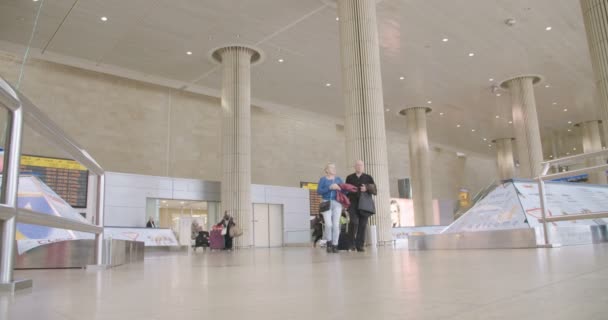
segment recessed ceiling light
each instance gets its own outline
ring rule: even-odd
[[[566,131],[570,132],[573,130],[569,129]]]
[[[514,122],[512,121],[508,121],[509,124],[512,124]]]
[[[557,105],[557,102],[554,102],[551,104],[556,105]]]
[[[566,155],[570,155],[569,151],[568,153],[567,151]]]
[[[427,104],[432,104],[432,102],[433,101],[429,100],[428,99]]]
[[[490,78],[489,81],[492,82],[495,80],[492,78]]]
[[[402,76],[398,79],[403,80],[406,78],[403,76]]]
[[[331,87],[331,83],[326,83],[325,86],[327,87]]]
[[[38,2],[38,0],[33,0],[33,2]]]
[[[190,51],[187,51],[186,53],[187,55],[191,55],[194,54]]]
[[[278,60],[279,63],[283,63],[284,61],[285,60],[281,58],[279,59]]]
[[[492,144],[487,145],[490,147],[492,147]]]
[[[442,112],[441,111],[439,115],[442,116],[445,114]]]
[[[476,53],[472,53],[472,52],[468,54],[469,57],[473,57],[475,54]]]
[[[487,141],[487,138],[483,138],[483,141]]]
[[[496,96],[499,97],[501,96],[501,93],[496,93]]]
[[[108,18],[104,16],[103,16],[100,18],[102,22],[103,20],[104,22],[108,20]]]
[[[545,28],[546,31],[550,31],[553,29],[551,28],[553,27],[549,26]]]
[[[447,38],[443,38],[442,40],[443,42],[447,42],[450,40]]]
[[[572,121],[568,121],[568,124],[572,124]]]
[[[567,112],[569,110],[566,108],[562,110],[565,112]]]
[[[545,87],[546,88],[550,88],[550,84],[546,84]]]
[[[573,149],[573,151],[576,151],[577,150],[575,146]]]
[[[549,158],[553,158],[553,155],[550,155]]]
[[[336,17],[336,21],[339,21],[339,17]]]
[[[495,116],[496,120],[497,119],[501,117],[498,115]]]
[[[459,124],[457,124],[457,128],[460,128],[462,126]]]
[[[385,109],[386,112],[389,112],[391,110],[389,109]]]
[[[477,130],[475,129],[470,130],[473,132],[474,132]]]

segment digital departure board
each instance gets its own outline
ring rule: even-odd
[[[79,163],[73,160],[65,159],[42,157],[23,155],[21,158],[21,174],[30,174],[37,177],[74,208],[86,208],[87,204],[87,199],[88,179],[89,173],[87,169]]]
[[[322,200],[322,198],[317,192],[318,183],[308,182],[301,182],[299,187],[310,190],[309,191],[310,207],[310,213],[311,215],[315,215],[319,213],[319,206]]]

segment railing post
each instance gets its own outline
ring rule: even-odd
[[[0,291],[8,291],[13,292],[17,289],[32,287],[32,280],[14,281],[13,276],[13,272],[16,250],[16,225],[18,186],[20,170],[20,161],[22,138],[23,119],[22,108],[20,107],[11,112],[10,121],[10,130],[8,140],[8,145],[5,152],[5,161],[2,191],[0,194],[0,202],[15,209],[15,214],[10,218],[2,222],[1,229],[0,266]]]
[[[543,180],[542,175],[538,177],[539,192],[541,209],[541,216],[543,223],[543,224],[544,245],[548,246],[550,245],[549,234],[548,235],[546,216],[547,216],[546,211],[546,195],[545,184]]]
[[[104,174],[97,176],[97,203],[95,215],[95,221],[98,226],[102,228],[104,227],[104,210],[105,202],[104,204],[105,194],[105,175]],[[103,258],[104,254],[103,245],[104,247],[104,236],[103,231],[100,233],[95,235],[95,264],[99,266],[104,264]]]

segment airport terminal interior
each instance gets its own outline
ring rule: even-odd
[[[608,0],[198,0],[0,0],[0,320],[158,319],[608,319]]]

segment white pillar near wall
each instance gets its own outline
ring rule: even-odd
[[[337,0],[340,31],[340,38],[343,100],[345,107],[345,131],[348,162],[352,164],[357,160],[364,160],[368,174],[372,175],[377,185],[378,193],[376,197],[376,213],[370,221],[370,225],[376,225],[379,243],[387,243],[392,241],[390,213],[390,196],[383,96],[376,14],[376,0]]]
[[[414,222],[416,226],[433,225],[434,221],[432,197],[432,187],[431,164],[428,139],[427,124],[427,113],[432,112],[431,108],[425,107],[412,107],[400,111],[400,114],[406,116],[410,162],[410,170],[412,190],[412,195],[414,207]]]
[[[598,120],[594,120],[590,121],[586,121],[575,125],[580,128],[583,147],[583,153],[589,153],[603,150],[602,146],[600,128],[602,121]],[[598,184],[606,184],[607,180],[606,173],[604,172],[589,173],[589,183]],[[600,165],[605,163],[605,159],[601,158],[596,159],[590,159],[586,162],[586,166],[593,166]]]
[[[535,178],[540,174],[543,157],[542,146],[534,90],[534,84],[541,82],[541,77],[534,75],[522,75],[502,82],[501,87],[509,90],[511,95],[513,124],[514,125],[517,151],[519,159],[519,176],[523,178]]]
[[[492,141],[496,146],[497,154],[497,158],[498,176],[499,180],[506,180],[513,179],[515,175],[515,167],[513,153],[513,144],[514,138],[500,138]]]
[[[592,65],[595,78],[595,82],[599,95],[598,114],[603,121],[604,129],[604,141],[608,141],[608,15],[605,13],[608,12],[608,0],[580,0],[583,18],[585,26]]]
[[[222,119],[222,166],[221,199],[222,214],[225,210],[233,217],[235,222],[243,230],[243,235],[235,240],[234,246],[241,248],[252,246],[252,237],[251,166],[251,65],[261,62],[262,57],[260,51],[251,47],[239,45],[221,47],[213,51],[211,56],[214,61],[221,63],[223,71],[221,97]]]

